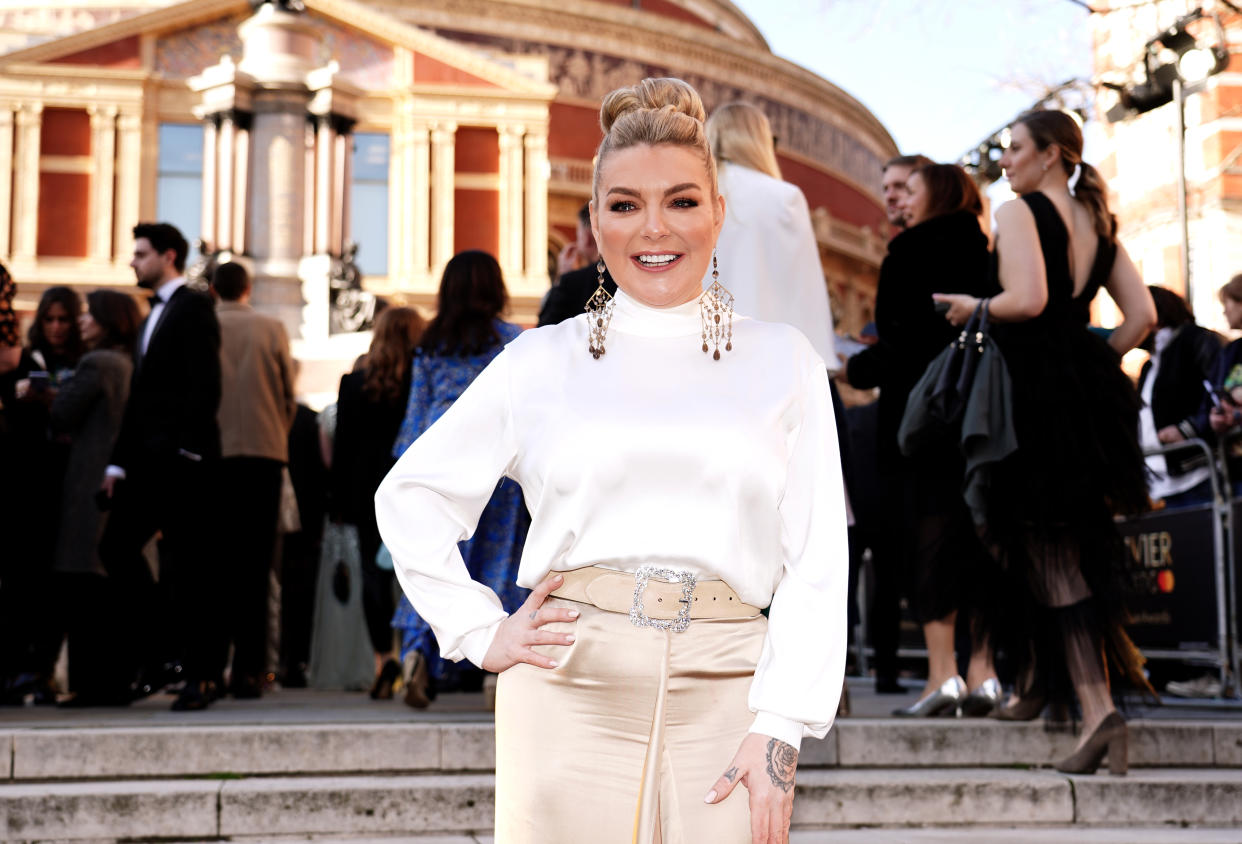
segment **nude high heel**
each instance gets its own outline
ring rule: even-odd
[[[1107,716],[1078,750],[1055,766],[1057,770],[1066,773],[1094,773],[1099,767],[1106,753],[1108,757],[1110,775],[1125,775],[1128,769],[1128,731],[1124,719],[1115,711]]]

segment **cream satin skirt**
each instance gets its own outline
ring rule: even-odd
[[[721,803],[707,806],[702,799],[729,765],[753,719],[746,702],[768,623],[765,618],[693,620],[685,632],[675,633],[633,626],[627,615],[553,597],[547,603],[581,611],[576,624],[550,624],[547,629],[575,632],[573,646],[537,648],[561,664],[553,671],[520,664],[499,675],[496,706],[496,844],[750,844],[748,792],[740,785]]]

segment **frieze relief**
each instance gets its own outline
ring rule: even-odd
[[[698,90],[708,111],[725,102],[741,99],[758,105],[768,116],[781,147],[836,171],[878,194],[882,160],[865,145],[842,129],[792,106],[740,87],[684,69],[645,63],[590,51],[497,36],[443,30],[436,33],[448,39],[511,54],[545,56],[549,65],[549,79],[565,98],[598,102],[611,90],[634,83],[645,77],[674,75],[684,79]]]
[[[46,41],[101,27],[140,13],[143,9],[131,7],[77,8],[54,8],[32,3],[31,7],[0,9],[0,53],[5,53],[33,46]]]
[[[226,55],[240,61],[242,47],[236,28],[245,19],[245,15],[177,32],[159,39],[156,48],[155,68],[168,78],[187,79],[216,64]],[[339,63],[341,77],[366,90],[390,90],[394,84],[394,51],[391,46],[379,43],[321,19],[310,17],[308,21],[318,29],[322,40],[321,65],[333,59]]]

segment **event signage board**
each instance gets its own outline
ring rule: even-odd
[[[1126,597],[1132,620],[1128,631],[1139,648],[1174,650],[1216,650],[1219,642],[1213,520],[1215,515],[1211,504],[1196,507],[1154,511],[1139,517],[1120,521],[1118,527],[1135,560]]]

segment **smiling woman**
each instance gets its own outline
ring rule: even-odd
[[[621,290],[637,301],[657,308],[688,303],[701,295],[701,283],[724,219],[724,201],[697,153],[684,147],[665,145],[639,145],[614,153],[601,168],[600,200],[592,200],[592,226],[604,261]],[[679,181],[698,170],[699,178],[691,181]]]
[[[450,659],[466,658],[499,675],[496,704],[496,842],[523,843],[710,841],[714,844],[781,844],[787,841],[799,747],[804,736],[824,737],[835,715],[844,672],[846,553],[843,485],[826,369],[806,338],[787,326],[733,318],[719,287],[699,293],[724,216],[697,92],[677,79],[649,79],[605,97],[592,207],[592,228],[619,291],[600,311],[524,333],[508,345],[444,415],[410,446],[379,489],[376,514],[402,586]],[[502,474],[521,484],[532,520],[516,581],[534,592],[520,610],[507,616],[494,592],[470,579],[456,544],[471,533]],[[725,355],[704,355],[712,341],[728,350],[731,338],[737,350]]]

